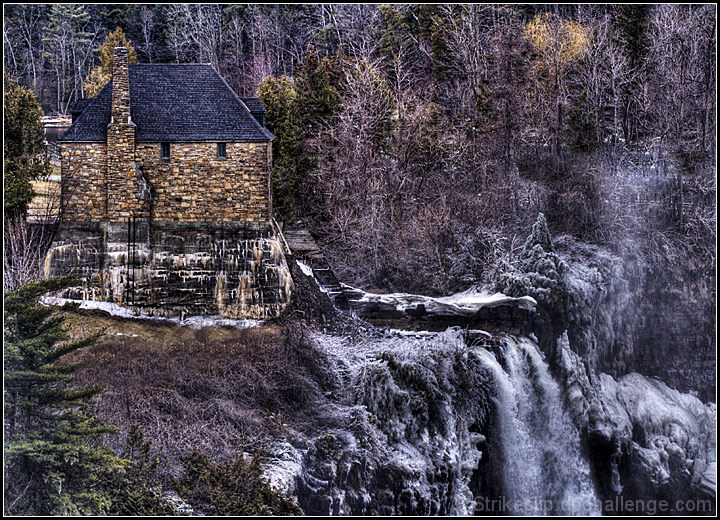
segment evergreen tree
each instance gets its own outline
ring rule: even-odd
[[[298,190],[297,179],[294,173],[295,145],[298,133],[292,113],[296,96],[292,80],[284,76],[276,79],[268,75],[258,86],[258,96],[266,109],[265,120],[266,126],[275,136],[272,148],[273,163],[272,180],[272,197],[276,215],[279,220],[285,221],[293,215],[294,201]]]
[[[339,107],[342,84],[342,71],[344,56],[340,53],[331,59],[319,59],[310,46],[304,60],[297,65],[294,79],[268,77],[259,86],[258,95],[267,110],[265,119],[267,127],[276,137],[273,147],[273,197],[276,214],[283,221],[299,216],[307,210],[307,196],[311,189],[309,174],[316,165],[316,157],[309,142],[317,135],[322,125],[328,123]]]
[[[622,5],[615,22],[619,35],[618,40],[628,61],[627,68],[632,74],[631,81],[627,82],[622,93],[622,124],[624,136],[627,142],[631,142],[639,138],[639,123],[642,117],[641,108],[637,100],[638,94],[643,88],[647,58],[650,45],[647,33],[647,28],[650,9],[650,5]]]
[[[295,74],[295,88],[296,94],[293,112],[295,119],[295,125],[299,132],[295,148],[295,174],[298,185],[303,189],[298,192],[295,204],[301,214],[307,215],[311,208],[307,203],[313,199],[311,195],[313,187],[310,176],[317,164],[317,156],[310,142],[319,134],[323,125],[330,124],[332,117],[337,111],[340,101],[342,57],[326,58],[319,60],[312,47],[310,46],[303,62],[298,65]]]
[[[296,101],[303,109],[298,115],[302,128],[312,134],[315,126],[322,121],[327,121],[336,111],[340,101],[339,88],[341,79],[342,56],[338,55],[332,59],[325,58],[319,60],[313,48],[309,47],[303,61],[298,64],[295,73],[295,89],[297,94]]]
[[[84,83],[84,87],[87,97],[93,97],[97,95],[112,77],[113,65],[113,52],[115,47],[126,47],[128,50],[128,63],[137,63],[137,57],[132,42],[128,41],[122,29],[118,27],[107,36],[103,44],[99,46],[100,64],[90,72]]]
[[[553,352],[555,340],[563,331],[568,329],[571,317],[568,312],[571,297],[566,280],[567,265],[554,251],[546,219],[540,212],[531,233],[527,239],[514,270],[503,274],[498,289],[505,294],[516,297],[529,295],[537,301],[536,313],[534,319],[540,345],[543,352]]]
[[[5,372],[4,405],[4,451],[5,455],[4,478],[4,514],[45,515],[95,514],[107,512],[108,501],[101,478],[104,474],[121,468],[123,461],[113,456],[111,448],[94,446],[89,442],[116,429],[102,425],[84,411],[90,398],[102,390],[97,386],[74,388],[69,384],[77,364],[63,363],[65,356],[97,341],[101,335],[95,334],[71,341],[62,325],[63,318],[53,314],[51,308],[39,305],[39,297],[47,291],[61,289],[70,279],[64,278],[26,284],[4,295],[4,368]]]
[[[619,8],[619,13],[615,21],[615,24],[619,31],[619,39],[623,47],[623,51],[629,61],[629,65],[631,69],[636,68],[641,65],[647,55],[649,47],[649,40],[647,34],[647,26],[650,9],[650,5],[621,5]]]
[[[386,4],[382,4],[379,8],[385,27],[380,36],[378,53],[383,60],[390,63],[401,51],[403,45],[407,43],[410,30],[410,19],[409,12],[402,9]]]
[[[570,132],[571,139],[570,148],[576,151],[590,151],[600,144],[599,130],[596,123],[597,119],[597,114],[595,109],[591,107],[588,101],[587,93],[584,90],[573,102],[568,112],[568,125]]]
[[[564,276],[567,269],[566,264],[555,254],[545,216],[540,212],[531,233],[527,239],[520,255],[519,270],[503,275],[500,289],[507,294],[516,297],[527,295],[534,297],[540,303],[559,311],[566,308],[567,292]]]
[[[20,86],[5,73],[4,78],[4,206],[6,218],[25,213],[33,194],[30,181],[48,174],[48,165],[45,157],[44,140],[44,131],[42,123],[43,113],[31,90]]]
[[[377,54],[381,61],[381,65],[389,83],[397,93],[405,88],[400,83],[406,81],[405,74],[398,74],[398,67],[408,70],[412,70],[417,60],[417,41],[423,29],[417,25],[417,16],[413,14],[414,8],[407,6],[401,6],[397,7],[385,4],[378,7],[382,18],[383,24],[377,44]]]
[[[173,515],[176,511],[161,499],[161,488],[153,484],[152,479],[159,464],[159,459],[151,457],[150,451],[151,445],[150,441],[145,442],[143,433],[136,425],[132,425],[129,430],[125,449],[122,454],[122,458],[131,462],[124,473],[116,473],[112,474],[107,486],[112,494],[109,514],[126,516]]]
[[[450,9],[446,9],[437,4],[422,4],[417,7],[417,15],[419,22],[419,36],[421,41],[428,43],[430,48],[431,66],[434,79],[438,83],[446,82],[452,79],[453,57],[449,41],[448,26],[450,22],[448,18]]]
[[[48,15],[48,26],[44,32],[43,41],[45,45],[43,53],[55,75],[56,97],[56,104],[54,108],[57,112],[66,114],[73,100],[77,99],[82,91],[83,67],[89,54],[95,34],[90,13],[86,5],[57,3],[51,5]]]

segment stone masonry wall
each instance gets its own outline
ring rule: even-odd
[[[135,125],[131,120],[127,48],[119,47],[114,49],[111,121],[107,129],[107,198],[107,220],[111,222],[122,222],[133,216],[147,219],[149,215],[150,201],[150,189],[146,178],[135,162]]]
[[[61,174],[62,180],[61,205],[64,209],[64,220],[72,222],[100,222],[107,218],[106,162],[106,143],[63,143],[61,147]]]
[[[74,299],[108,301],[161,316],[180,316],[218,314],[230,318],[267,318],[277,316],[289,302],[292,283],[281,248],[270,227],[271,208],[269,178],[270,143],[237,143],[226,144],[227,159],[217,159],[217,143],[171,143],[171,159],[160,159],[160,143],[137,143],[133,161],[129,162],[132,176],[115,190],[108,190],[107,169],[110,162],[106,157],[109,146],[104,143],[63,143],[62,148],[63,196],[66,202],[63,226],[46,259],[45,276],[79,274],[82,285],[64,290],[62,296]],[[130,235],[126,215],[135,215],[138,230]],[[108,213],[108,197],[118,211]]]
[[[160,159],[160,143],[137,143],[133,160],[124,159],[126,165],[123,175],[112,175],[112,186],[108,187],[107,171],[120,161],[106,159],[107,144],[103,143],[63,143],[61,147],[64,217],[65,222],[95,221],[126,222],[131,215],[152,221],[174,223],[269,222],[271,211],[269,166],[270,144],[262,142],[239,142],[226,144],[227,159],[217,159],[217,143],[170,143],[171,159]],[[125,154],[114,144],[110,155]]]
[[[161,159],[160,143],[136,143],[136,162],[147,177],[152,188],[152,221],[174,223],[269,222],[271,208],[269,178],[270,165],[268,160],[270,144],[266,142],[226,142],[226,159],[217,158],[217,142],[199,143],[170,143],[170,159]]]
[[[271,229],[252,225],[155,225],[152,229],[140,222],[133,242],[129,242],[127,227],[111,223],[87,223],[64,226],[48,253],[45,264],[45,277],[78,274],[78,285],[64,289],[55,295],[65,298],[110,302],[151,315],[169,317],[212,315],[235,319],[264,319],[278,317],[290,301],[293,284],[281,244]]]

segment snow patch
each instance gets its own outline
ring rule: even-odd
[[[376,303],[394,306],[398,311],[405,312],[416,308],[421,304],[429,314],[440,315],[474,316],[482,307],[493,307],[501,305],[513,305],[525,310],[534,311],[538,301],[529,296],[512,297],[499,293],[491,294],[479,291],[474,288],[455,294],[443,297],[434,297],[404,293],[375,294],[363,291],[345,284],[340,284],[350,292],[361,296],[356,303]]]
[[[40,299],[40,304],[47,306],[62,306],[66,304],[79,304],[79,309],[100,310],[113,316],[131,319],[142,319],[173,323],[182,326],[186,326],[195,329],[214,326],[224,326],[240,328],[249,328],[261,326],[263,322],[259,320],[243,319],[229,319],[218,316],[192,316],[187,318],[154,316],[136,309],[132,309],[109,302],[90,300],[76,300],[47,296]]]
[[[304,470],[303,461],[304,456],[303,453],[287,442],[283,442],[278,445],[274,446],[272,454],[269,456],[264,468],[263,475],[270,485],[284,493],[290,495],[294,493],[296,479],[301,476]]]
[[[309,277],[314,277],[313,273],[312,268],[300,260],[296,260],[296,262],[299,267],[304,274]]]

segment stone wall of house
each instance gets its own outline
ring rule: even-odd
[[[217,158],[217,142],[198,143],[170,143],[170,159],[161,159],[161,143],[137,143],[135,155],[137,163],[152,187],[151,218],[152,222],[183,223],[246,222],[269,222],[271,213],[270,188],[270,142],[226,142],[226,158]]]
[[[160,143],[136,143],[134,156],[129,157],[122,144],[117,142],[128,129],[121,127],[110,145],[103,143],[63,143],[61,147],[62,161],[63,199],[65,206],[64,221],[69,222],[97,221],[126,222],[130,216],[161,223],[267,222],[271,219],[270,170],[271,143],[263,142],[226,142],[226,159],[217,158],[217,143],[170,143],[170,159],[161,159]],[[108,129],[109,139],[113,127]],[[106,158],[106,149],[111,151]]]
[[[61,204],[64,209],[63,219],[68,222],[100,222],[107,218],[106,158],[106,143],[62,143],[60,148],[61,158],[61,173],[62,181]]]

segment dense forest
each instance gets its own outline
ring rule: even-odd
[[[601,6],[397,5],[6,5],[4,22],[5,72],[33,91],[46,113],[66,113],[76,99],[87,96],[88,80],[99,61],[98,48],[110,32],[121,27],[140,62],[210,62],[240,95],[260,95],[268,110],[267,125],[274,133],[275,207],[280,220],[307,218],[347,266],[338,266],[345,277],[378,287],[436,291],[454,290],[481,280],[484,272],[542,210],[553,231],[617,248],[652,230],[697,250],[692,257],[708,257],[714,238],[714,220],[708,202],[714,200],[716,11],[714,5]]]
[[[707,402],[715,399],[716,227],[716,123],[716,5],[678,5],[286,4],[16,4],[4,6],[5,138],[5,193],[29,200],[30,188],[21,175],[37,176],[36,164],[9,162],[7,92],[32,93],[45,114],[67,115],[76,100],[94,95],[110,79],[107,42],[127,41],[132,63],[211,63],[239,96],[258,96],[266,108],[265,124],[274,135],[272,197],[276,220],[309,229],[322,247],[338,279],[366,290],[446,295],[474,287],[537,299],[539,314],[553,342],[564,332],[589,367],[617,377],[633,371],[656,377]],[[126,434],[134,471],[136,495],[111,496],[103,511],[119,514],[143,509],[122,509],[152,496],[143,438]],[[258,463],[237,459],[221,468],[219,481],[201,483],[206,494],[236,480],[236,473],[259,475]],[[183,461],[187,470],[200,474],[213,464],[195,452]],[[266,401],[295,402],[295,388],[275,392],[262,387]],[[28,372],[22,351],[13,351],[13,375]],[[296,512],[295,507],[262,488],[281,512]],[[251,339],[258,352],[277,342]],[[292,356],[316,370],[300,348]],[[20,326],[13,337],[17,345],[28,339]],[[99,390],[94,388],[71,398],[87,400]],[[204,353],[203,337],[187,340]],[[282,373],[274,357],[267,372]],[[178,481],[190,495],[200,492]],[[37,148],[21,152],[34,159]],[[62,338],[51,331],[50,345]]]

